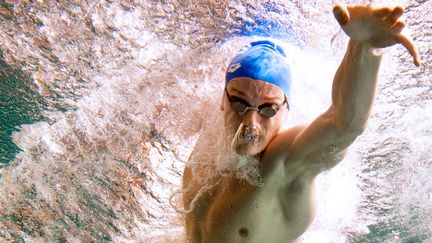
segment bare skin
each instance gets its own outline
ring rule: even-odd
[[[281,126],[287,113],[286,104],[271,118],[262,117],[257,111],[252,110],[240,115],[232,110],[229,102],[225,94],[222,103],[227,141],[233,138],[235,132],[241,124],[254,128],[260,137],[252,142],[235,143],[234,149],[237,153],[255,156],[259,161],[259,165],[263,178],[263,186],[255,186],[237,178],[234,173],[214,174],[208,187],[198,179],[216,165],[214,159],[208,157],[209,165],[186,165],[183,177],[184,199],[185,209],[192,209],[186,216],[186,227],[188,242],[197,243],[225,243],[245,242],[256,243],[267,242],[276,243],[295,242],[306,230],[312,221],[315,213],[314,180],[319,173],[333,167],[343,159],[346,150],[363,131],[369,117],[375,93],[381,55],[374,53],[370,48],[380,48],[400,44],[405,46],[414,59],[415,66],[420,64],[418,52],[409,37],[400,33],[406,24],[400,20],[404,8],[377,8],[367,5],[344,8],[337,5],[333,10],[336,19],[350,39],[346,54],[334,77],[331,106],[310,124],[282,130]],[[230,81],[227,87],[228,95],[238,97],[246,101],[252,106],[258,106],[264,103],[280,104],[284,99],[283,93],[277,86],[258,80],[243,80],[237,78]],[[195,159],[196,150],[191,156],[191,160]],[[193,200],[197,201],[192,208]]]

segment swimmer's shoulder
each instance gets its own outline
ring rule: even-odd
[[[307,126],[307,125],[303,124],[301,125],[297,125],[284,130],[279,133],[272,141],[269,145],[268,148],[272,153],[276,153],[281,155],[282,156],[288,156],[288,155],[293,144],[295,140],[301,132],[305,130]]]
[[[266,149],[263,158],[267,161],[271,161],[272,166],[271,167],[275,166],[280,163],[286,163],[288,158],[293,156],[291,155],[296,152],[292,150],[293,144],[298,135],[308,126],[305,125],[297,125],[299,126],[294,126],[280,132],[271,142]]]

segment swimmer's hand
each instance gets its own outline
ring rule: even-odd
[[[418,51],[411,38],[402,32],[407,23],[400,19],[404,12],[404,8],[398,6],[394,8],[387,7],[375,8],[370,5],[361,5],[349,6],[345,8],[339,5],[335,6],[333,10],[333,14],[345,33],[353,40],[363,44],[369,45],[373,48],[382,48],[391,46],[397,44],[402,44],[407,49],[414,60],[416,66],[420,66],[420,59]]]

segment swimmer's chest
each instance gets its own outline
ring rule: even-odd
[[[213,193],[211,203],[208,208],[205,221],[205,230],[208,235],[209,242],[264,242],[265,239],[275,239],[271,242],[279,242],[278,239],[286,239],[283,242],[290,238],[296,238],[303,229],[293,225],[299,216],[308,216],[309,209],[302,207],[303,214],[297,212],[295,216],[291,211],[299,210],[299,203],[304,204],[298,200],[299,195],[291,195],[287,192],[286,183],[290,180],[284,172],[283,166],[279,165],[271,172],[265,176],[263,185],[259,187],[251,185],[246,181],[237,179],[235,175],[228,176],[210,193]]]

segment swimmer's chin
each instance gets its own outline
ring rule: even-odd
[[[256,144],[238,144],[233,148],[235,152],[239,155],[243,155],[254,156],[262,152],[263,150],[264,149],[260,149],[260,146]]]

